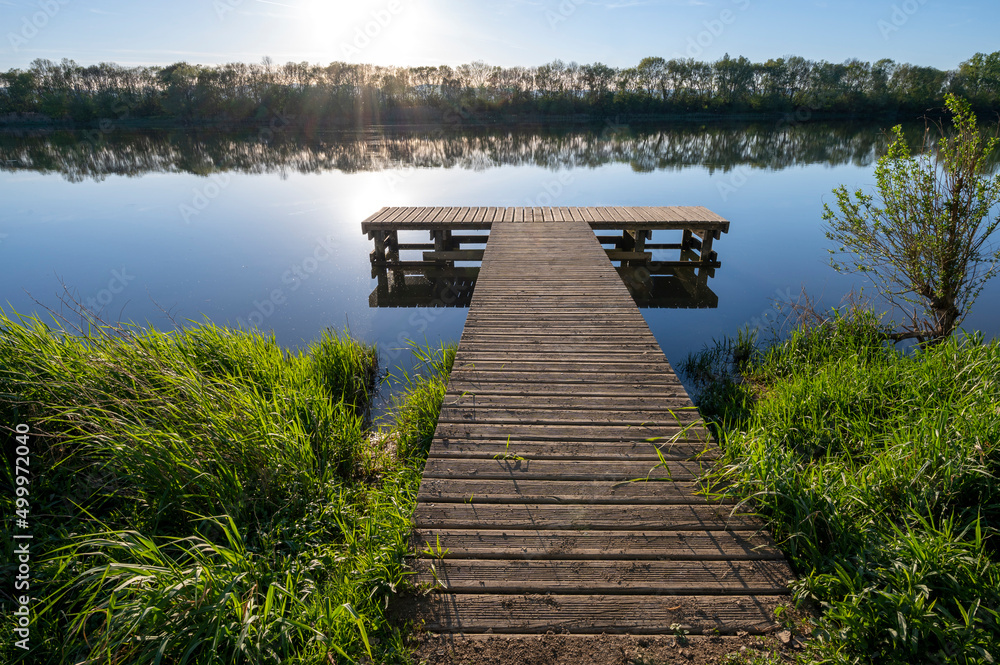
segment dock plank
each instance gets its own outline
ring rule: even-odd
[[[420,502],[415,512],[414,519],[417,528],[545,529],[651,531],[756,529],[762,527],[762,521],[752,516],[733,513],[733,506],[704,503],[679,505],[673,504],[647,504],[627,505],[605,504],[572,505],[550,504],[507,504],[443,503]]]
[[[511,595],[479,593],[475,594],[432,594],[422,604],[415,617],[428,631],[475,633],[514,634],[554,632],[592,634],[608,633],[653,634],[669,633],[674,624],[692,634],[734,634],[740,631],[757,634],[772,631],[776,626],[773,616],[774,608],[788,601],[787,596],[757,596],[619,595],[561,595],[537,594]]]
[[[593,481],[585,483],[563,479],[541,481],[508,479],[487,481],[482,479],[428,478],[422,485],[418,496],[420,501],[440,503],[451,502],[490,503],[605,503],[688,504],[697,499],[700,485],[696,482],[663,481],[659,480],[635,482]]]
[[[697,561],[676,560],[656,561],[601,560],[595,561],[450,559],[443,561],[423,560],[416,565],[415,583],[433,586],[451,593],[480,593],[639,594],[682,594],[729,595],[752,594],[774,595],[788,593],[788,583],[793,578],[788,564],[783,561]]]
[[[667,460],[690,459],[696,458],[703,461],[719,459],[718,451],[704,440],[662,441],[652,443],[640,442],[576,441],[559,440],[541,441],[518,439],[485,439],[441,438],[434,449],[434,458],[497,459],[509,454],[513,445],[520,456],[532,460],[556,460],[601,461],[610,459],[629,462],[644,461],[654,466],[662,458]]]
[[[439,457],[429,457],[425,465],[424,478],[458,478],[538,480],[571,480],[588,481],[599,480],[625,482],[648,479],[692,480],[699,477],[712,460],[667,460],[666,466],[659,466],[646,460],[581,460],[531,459],[524,456],[527,451],[512,443],[510,451],[495,459]]]
[[[755,560],[784,560],[784,556],[765,533],[757,531],[707,531],[679,530],[671,532],[657,531],[547,530],[541,529],[521,530],[506,528],[498,530],[458,529],[426,529],[416,528],[411,536],[414,550],[422,550],[435,543],[435,539],[450,544],[442,558],[514,559],[535,560]]]

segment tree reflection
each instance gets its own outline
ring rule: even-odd
[[[744,167],[775,170],[812,163],[871,165],[888,145],[881,126],[836,123],[709,125],[682,123],[666,127],[619,126],[559,128],[483,128],[476,130],[449,131],[440,128],[404,130],[387,128],[353,132],[310,132],[290,127],[232,133],[192,130],[139,131],[111,128],[84,132],[62,131],[16,132],[0,133],[0,169],[7,171],[31,171],[60,174],[70,181],[100,180],[110,175],[139,176],[149,173],[174,172],[204,175],[222,171],[245,173],[311,173],[338,171],[349,173],[407,168],[453,168],[484,170],[502,166],[539,166],[553,170],[625,164],[640,172],[679,169],[703,165],[711,172]],[[907,128],[915,142],[922,134],[922,127]]]

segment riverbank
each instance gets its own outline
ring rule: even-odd
[[[342,661],[407,662],[404,632],[385,618],[387,599],[406,583],[403,560],[409,550],[410,517],[427,447],[432,436],[453,353],[422,354],[423,376],[410,377],[391,410],[392,422],[370,423],[367,408],[379,380],[376,349],[330,331],[299,354],[280,348],[272,336],[205,325],[172,333],[98,324],[76,331],[0,314],[0,412],[6,449],[4,470],[7,487],[27,487],[16,503],[14,491],[3,493],[4,514],[24,514],[14,533],[29,537],[31,555],[28,650],[16,648],[12,622],[4,621],[0,634],[4,662],[157,662],[265,662],[325,663]],[[12,558],[5,558],[4,577],[13,579]]]
[[[7,131],[26,130],[94,130],[104,131],[126,129],[196,130],[238,131],[251,130],[269,131],[366,130],[374,128],[420,131],[474,129],[480,127],[499,129],[508,128],[613,126],[632,124],[734,124],[763,122],[798,125],[813,122],[839,122],[891,124],[916,121],[926,114],[898,109],[883,109],[873,112],[825,111],[804,107],[758,112],[720,112],[700,111],[663,113],[598,111],[574,113],[505,113],[470,110],[459,111],[428,107],[392,109],[371,117],[358,118],[345,116],[315,117],[286,116],[240,119],[209,117],[180,118],[167,116],[142,118],[122,117],[93,118],[86,120],[58,119],[37,113],[0,115],[0,129]]]
[[[715,477],[722,494],[752,504],[763,516],[800,576],[794,587],[797,601],[822,610],[820,620],[790,627],[813,638],[806,641],[808,662],[953,663],[995,662],[1000,633],[1000,489],[1000,344],[975,336],[949,340],[937,346],[904,353],[887,344],[875,316],[851,311],[817,325],[795,331],[788,340],[766,347],[745,336],[720,342],[680,364],[683,372],[697,384],[701,413],[715,425],[724,456]]]

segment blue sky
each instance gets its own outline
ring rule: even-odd
[[[206,64],[234,61],[257,62],[267,54],[277,63],[305,61],[326,64],[334,60],[407,65],[453,65],[479,60],[498,65],[537,65],[557,59],[587,63],[600,61],[613,66],[631,66],[648,55],[716,60],[725,53],[758,61],[789,55],[840,62],[852,57],[873,61],[880,58],[950,69],[977,52],[999,51],[1000,4],[994,0],[559,0],[187,0],[160,1],[116,0],[0,0],[0,70],[27,66],[34,58],[71,58],[84,65],[108,60],[124,64],[167,64],[178,61]]]

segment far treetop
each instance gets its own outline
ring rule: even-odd
[[[840,64],[793,57],[773,59],[763,63],[727,56],[710,63],[686,59],[645,58],[634,67],[616,68],[599,63],[581,65],[558,61],[534,67],[500,67],[478,62],[457,66],[388,67],[337,62],[324,66],[302,62],[276,65],[267,57],[259,64],[192,65],[182,62],[163,67],[127,67],[107,62],[86,67],[65,59],[60,63],[37,59],[28,70],[13,69],[0,74],[0,120],[93,123],[103,120],[160,119],[187,122],[296,122],[369,123],[417,120],[461,124],[534,118],[539,120],[629,115],[782,113],[799,116],[836,115],[912,114],[943,107],[944,94],[950,92],[968,99],[977,110],[1000,109],[1000,53],[978,54],[949,71],[882,60],[872,63],[852,59]]]

